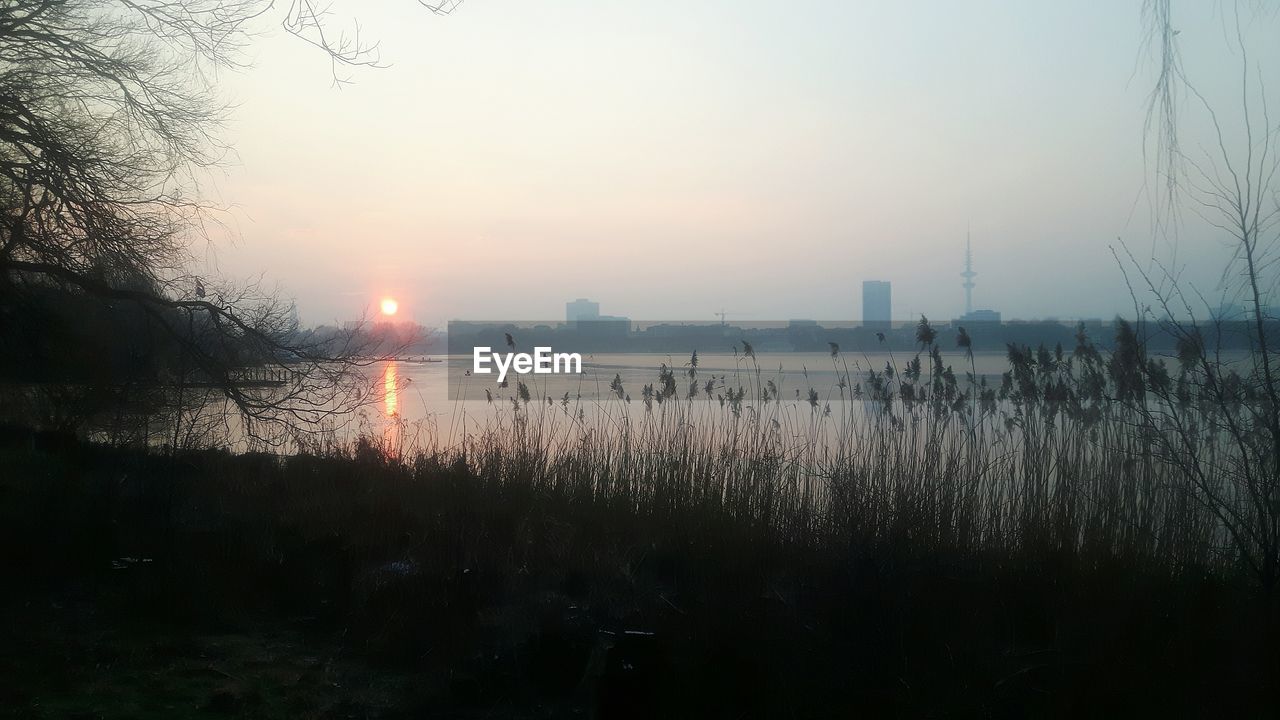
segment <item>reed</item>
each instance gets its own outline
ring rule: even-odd
[[[1275,473],[1267,436],[1222,430],[1256,423],[1261,395],[1245,393],[1243,380],[1228,403],[1213,381],[1230,370],[1148,357],[1129,325],[1119,322],[1116,349],[1104,353],[1080,328],[1074,349],[1008,346],[1008,370],[996,381],[976,374],[974,363],[958,369],[944,363],[939,333],[923,317],[918,328],[919,351],[895,365],[873,368],[831,346],[831,363],[838,379],[833,387],[809,387],[807,371],[798,376],[763,369],[746,342],[735,370],[718,376],[700,372],[696,352],[680,370],[662,364],[655,379],[634,393],[617,376],[599,397],[539,397],[521,382],[508,405],[494,403],[486,416],[465,420],[461,437],[444,443],[433,433],[419,433],[386,453],[443,466],[463,465],[478,477],[527,485],[531,491],[619,508],[648,517],[698,516],[740,523],[774,542],[809,548],[894,545],[925,553],[968,555],[1059,552],[1094,560],[1123,559],[1175,573],[1187,568],[1249,574],[1264,584],[1272,581],[1258,572],[1276,549],[1264,531],[1274,508],[1249,520],[1251,499],[1238,470],[1251,462],[1256,474]],[[961,327],[955,343],[967,351],[972,340]]]

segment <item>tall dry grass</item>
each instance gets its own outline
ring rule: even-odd
[[[745,343],[736,371],[715,375],[700,371],[696,353],[680,368],[661,366],[653,383],[626,389],[618,376],[601,398],[539,396],[521,381],[509,402],[493,401],[488,413],[452,439],[402,428],[379,441],[387,455],[445,466],[465,465],[478,478],[564,499],[621,508],[644,517],[695,517],[743,526],[777,543],[803,547],[891,546],[914,552],[976,557],[1063,552],[1087,560],[1121,559],[1176,573],[1184,570],[1249,573],[1266,584],[1261,560],[1277,550],[1265,531],[1275,507],[1249,520],[1251,497],[1238,486],[1240,464],[1267,462],[1267,437],[1245,438],[1217,430],[1228,424],[1249,424],[1259,413],[1256,394],[1225,403],[1212,378],[1229,373],[1219,366],[1210,378],[1198,362],[1148,357],[1133,328],[1121,321],[1114,350],[1104,352],[1080,329],[1074,349],[1009,346],[1008,369],[999,380],[978,375],[970,353],[968,368],[946,365],[938,332],[923,318],[918,328],[919,352],[876,369],[832,346],[830,360],[838,380],[832,388],[811,388],[806,372],[796,376],[762,368],[752,348]],[[955,343],[967,350],[971,338],[960,328]],[[1257,473],[1275,473],[1274,457]]]

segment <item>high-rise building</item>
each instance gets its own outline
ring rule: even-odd
[[[863,282],[862,291],[862,312],[863,322],[865,326],[888,327],[892,319],[891,302],[891,283],[887,281],[878,281],[870,280]]]
[[[587,320],[597,320],[600,318],[599,303],[591,301],[585,298],[579,298],[566,304],[566,321],[570,323]]]

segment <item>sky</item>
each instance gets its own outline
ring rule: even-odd
[[[211,272],[261,278],[292,296],[308,325],[375,315],[382,297],[396,297],[403,317],[434,326],[451,319],[561,319],[568,299],[598,300],[602,312],[639,319],[711,320],[723,308],[731,318],[849,320],[860,318],[862,280],[891,280],[895,317],[948,319],[962,313],[965,233],[972,237],[976,278],[974,304],[1013,317],[1109,317],[1134,307],[1110,248],[1122,239],[1139,254],[1171,259],[1187,281],[1212,296],[1229,253],[1224,239],[1192,214],[1173,238],[1152,234],[1152,165],[1144,156],[1144,122],[1153,69],[1142,44],[1141,2],[897,2],[708,0],[682,3],[468,0],[449,16],[435,16],[409,0],[338,1],[332,28],[358,18],[363,36],[378,40],[386,67],[349,70],[351,84],[334,88],[327,59],[299,40],[271,31],[250,47],[248,69],[221,73],[218,89],[235,107],[223,136],[236,153],[204,186],[210,200],[224,207],[225,231],[197,250]],[[1240,66],[1230,3],[1179,2],[1173,10],[1188,73],[1211,101],[1230,107],[1239,96]],[[1249,63],[1280,70],[1280,50],[1258,41]],[[1207,125],[1190,118],[1188,147],[1203,147]]]

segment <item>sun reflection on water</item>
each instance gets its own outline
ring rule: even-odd
[[[397,386],[398,374],[396,362],[392,361],[387,364],[384,370],[384,412],[387,417],[394,417],[398,415],[398,399]]]

